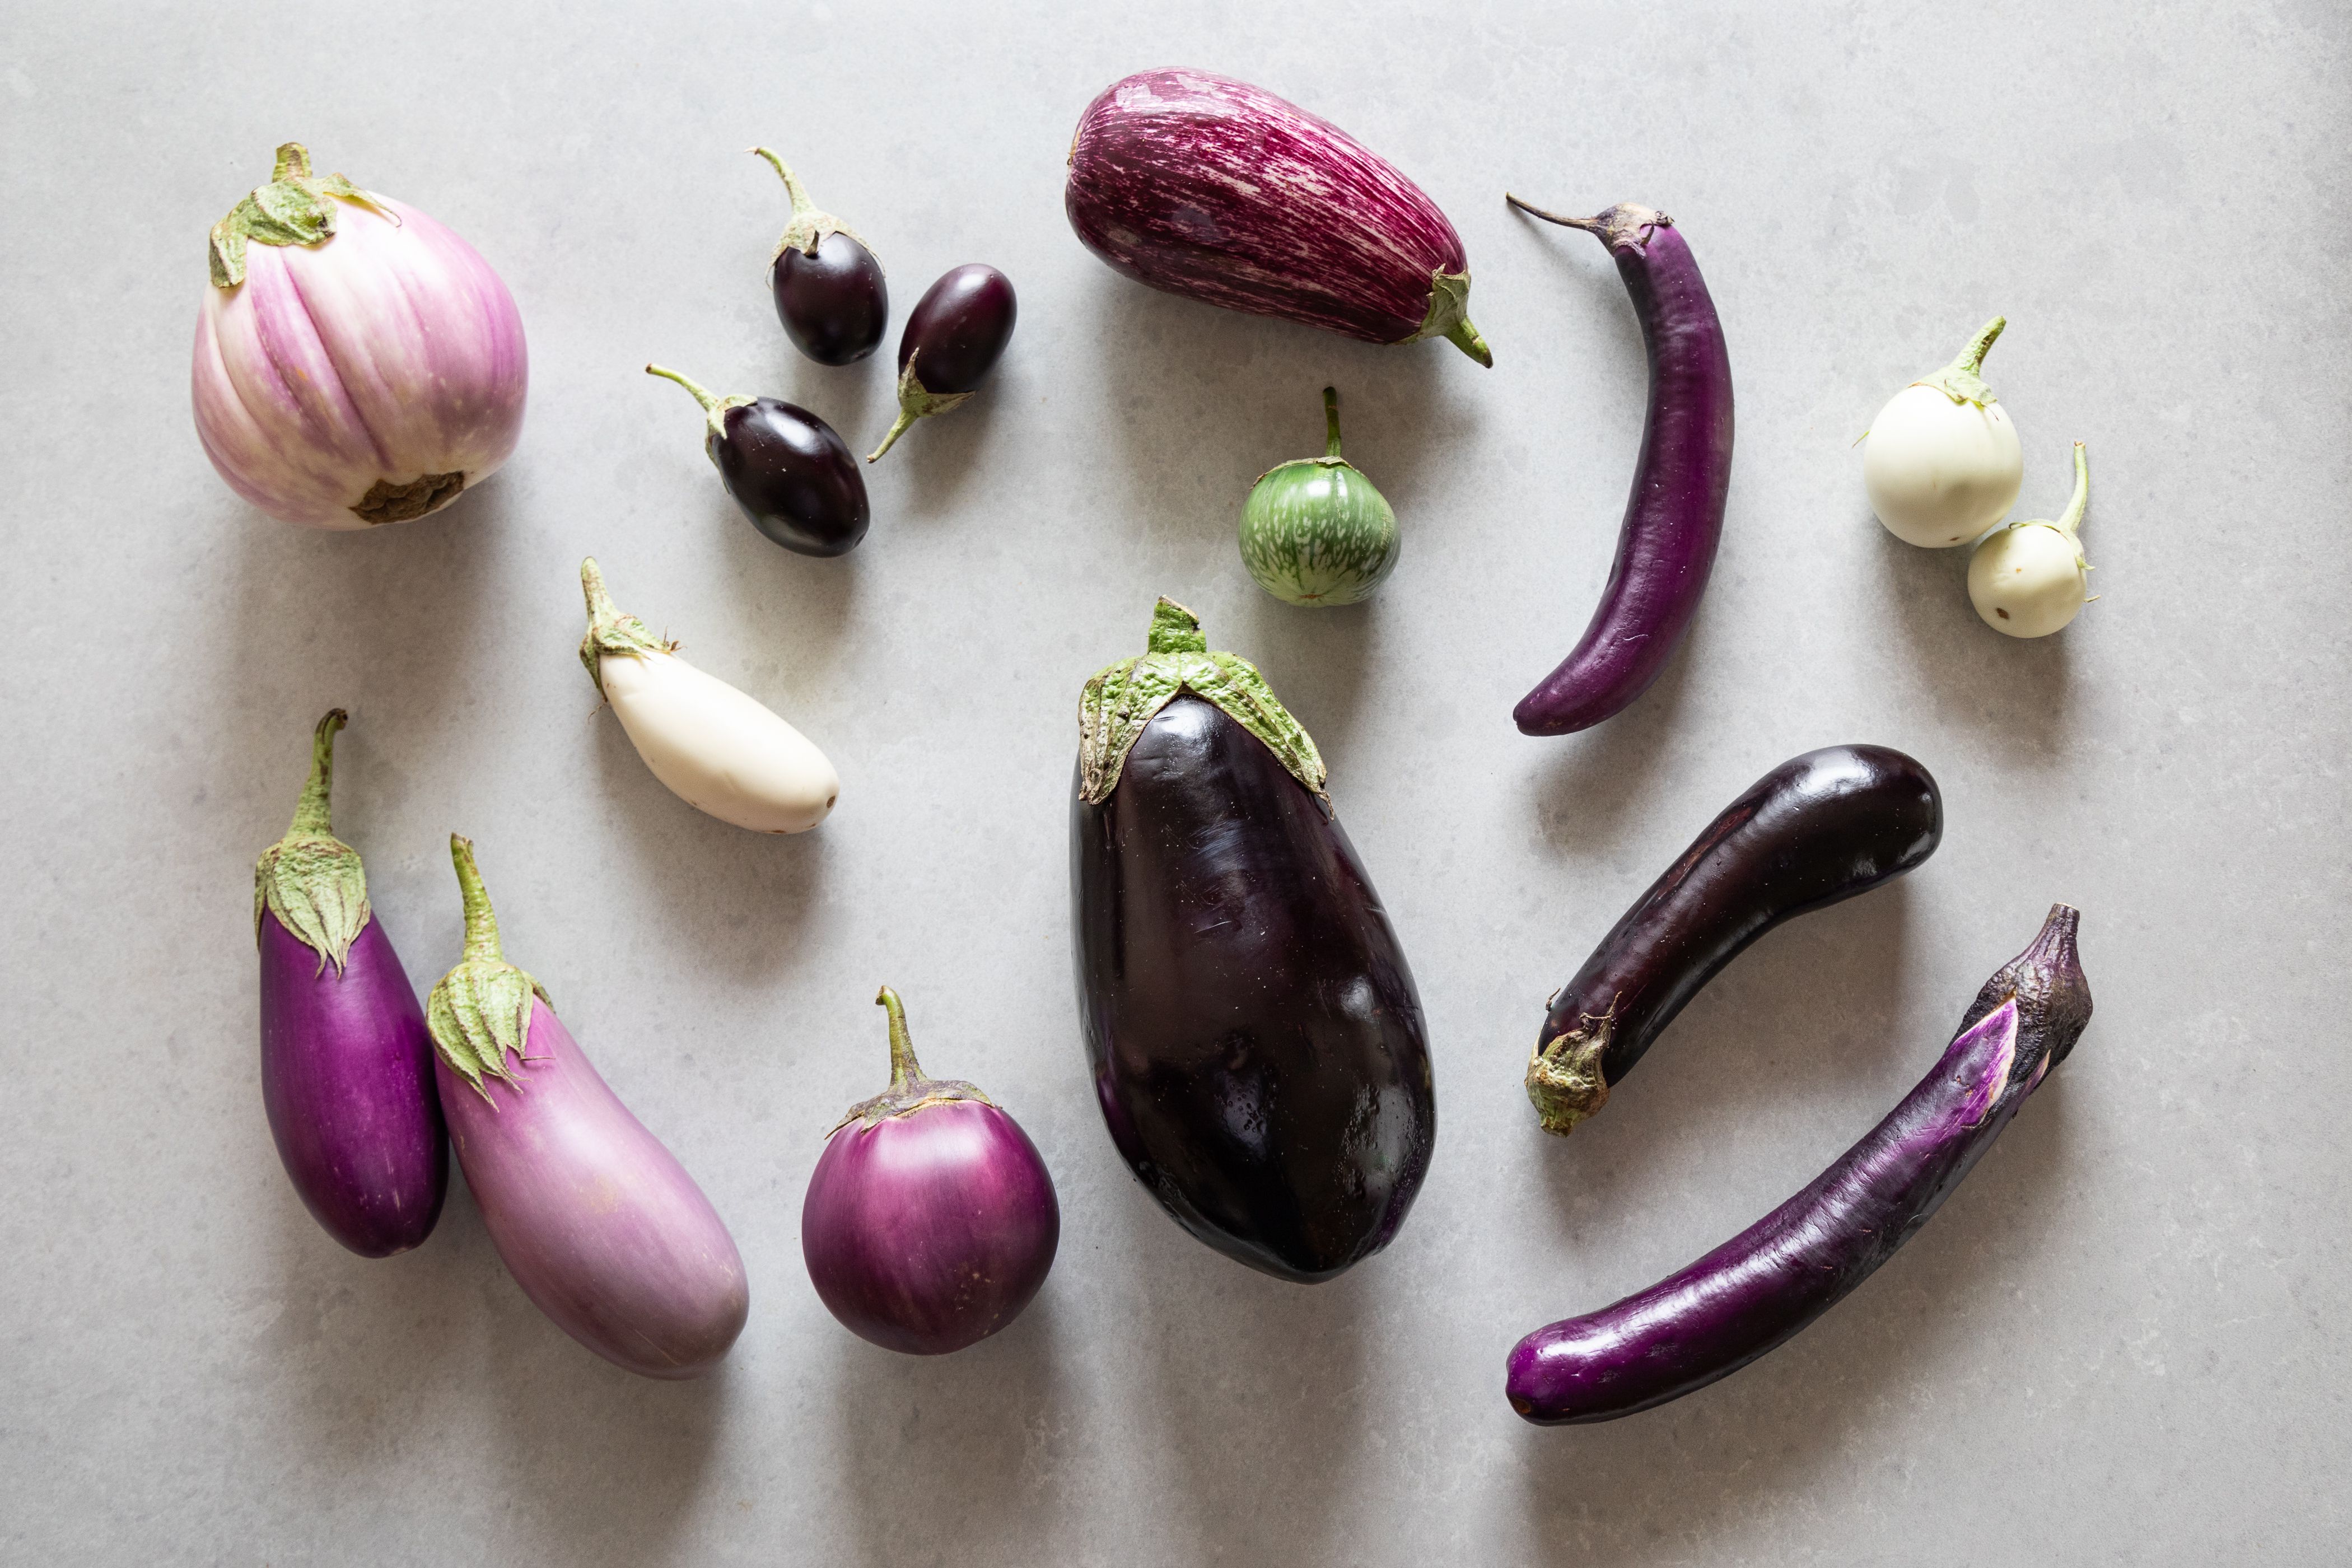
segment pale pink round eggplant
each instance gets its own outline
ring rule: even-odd
[[[434,1230],[446,1194],[446,1152],[425,1016],[398,957],[369,906],[360,856],[331,833],[331,742],[348,716],[337,708],[316,726],[311,771],[288,834],[261,856],[256,866],[255,916],[259,963],[260,1079],[268,1123],[289,1178],[313,1217],[336,1241],[362,1257],[380,1258],[415,1248]]]
[[[971,1083],[927,1079],[914,1057],[898,997],[886,986],[876,999],[889,1011],[893,1076],[888,1090],[853,1108],[832,1131],[812,1176],[803,1210],[803,1257],[821,1300],[845,1327],[877,1345],[911,1354],[940,1354],[961,1349],[1006,1327],[1033,1299],[1050,1269],[1059,1240],[1058,1206],[1050,1174],[1019,1124]]]
[[[664,1380],[691,1378],[711,1370],[735,1342],[748,1315],[748,1284],[740,1257],[724,1224],[689,1174],[609,1089],[552,1010],[537,981],[502,958],[496,923],[467,840],[453,836],[452,849],[466,905],[466,958],[437,984],[427,1006],[440,1095],[457,1157],[499,1256],[530,1300],[580,1343],[628,1371]]]
[[[1371,342],[1394,344],[1443,336],[1485,366],[1492,354],[1465,312],[1471,278],[1460,237],[1437,205],[1400,171],[1339,128],[1261,88],[1204,71],[1159,68],[1127,77],[1100,93],[1081,116],[1069,153],[1065,210],[1080,241],[1116,270],[1150,287],[1236,310],[1286,319]]]
[[[286,522],[352,531],[420,517],[446,506],[502,465],[518,442],[528,388],[527,353],[518,310],[498,274],[463,239],[412,206],[361,190],[339,174],[315,177],[303,146],[281,145],[270,182],[247,196],[211,231],[210,281],[196,328],[192,378],[195,423],[205,449],[223,479],[256,507]]]

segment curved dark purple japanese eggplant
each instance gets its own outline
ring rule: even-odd
[[[1664,1281],[1598,1311],[1551,1324],[1522,1339],[1508,1357],[1506,1393],[1514,1410],[1538,1426],[1606,1421],[1663,1405],[1727,1375],[1790,1339],[1863,1282],[1927,1222],[2053,1068],[2068,1055],[2089,1020],[2093,1005],[2076,952],[2077,910],[2055,905],[2032,945],[1986,982],[1937,1065],[1881,1123],[1808,1186],[1751,1227]]]
[[[1072,819],[1073,929],[1081,1021],[1099,1105],[1115,1143],[1139,1179],[1179,1224],[1208,1246],[1276,1278],[1308,1282],[1329,1279],[1386,1246],[1404,1219],[1428,1167],[1436,1117],[1423,1010],[1406,961],[1372,885],[1324,795],[1325,768],[1313,742],[1245,659],[1208,650],[1195,616],[1160,599],[1146,655],[1112,665],[1089,679],[1081,700],[1081,748]]]
[[[864,538],[870,521],[869,502],[860,468],[844,441],[827,422],[809,411],[774,398],[737,395],[720,397],[674,370],[648,363],[646,373],[679,384],[694,396],[707,416],[706,452],[730,496],[762,536],[796,553],[829,558],[847,552]]]
[[[1561,217],[1507,196],[1509,204],[1535,216],[1598,235],[1614,258],[1642,327],[1651,376],[1643,440],[1608,584],[1581,640],[1560,665],[1519,702],[1513,716],[1522,733],[1556,736],[1590,728],[1626,708],[1654,683],[1689,626],[1706,585],[1721,533],[1733,449],[1733,390],[1723,330],[1695,258],[1670,218],[1647,207],[1622,203],[1591,218]]]
[[[887,290],[882,266],[864,239],[835,216],[816,208],[796,175],[773,150],[763,146],[750,150],[771,163],[785,184],[793,213],[772,257],[770,284],[779,319],[796,348],[810,359],[829,366],[843,366],[867,357],[879,343],[887,323]]]
[[[1774,768],[1731,803],[1622,916],[1571,980],[1554,994],[1528,1068],[1526,1085],[1546,1131],[1565,1134],[1595,1111],[1688,1001],[1748,945],[1783,921],[1867,891],[1916,868],[1935,852],[1942,829],[1941,794],[1926,767],[1898,751],[1874,745],[1837,745],[1804,753]]]
[[[359,853],[331,835],[331,799],[333,737],[348,718],[336,708],[315,727],[311,771],[287,835],[262,854],[255,868],[254,916],[259,957],[260,1072],[266,1115],[287,1174],[316,1221],[346,1248],[370,1258],[395,1254],[420,1245],[435,1227],[446,1196],[447,1153],[424,1010],[368,901]]]
[[[978,262],[952,268],[928,289],[908,318],[898,352],[899,415],[878,447],[865,460],[877,462],[918,419],[950,411],[971,398],[1001,357],[1017,323],[1017,296],[1008,278],[995,268]]]

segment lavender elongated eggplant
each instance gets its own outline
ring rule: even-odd
[[[1710,574],[1721,534],[1733,450],[1733,392],[1723,330],[1694,257],[1670,218],[1650,208],[1624,203],[1588,219],[1559,216],[1507,196],[1511,205],[1538,217],[1596,234],[1614,258],[1642,327],[1651,374],[1643,439],[1609,580],[1583,637],[1563,662],[1519,702],[1513,715],[1518,729],[1530,735],[1561,735],[1591,727],[1626,708],[1654,683],[1693,620]]]
[[[840,1322],[873,1343],[910,1354],[940,1354],[973,1344],[1008,1325],[1034,1296],[1049,1272],[1059,1241],[1059,1210],[1051,1178],[1038,1152],[1018,1123],[971,1082],[929,1079],[916,1059],[898,996],[884,986],[876,1000],[888,1010],[892,1075],[888,1089],[851,1108],[831,1131],[810,1181],[801,1217],[804,1261],[818,1295]]]
[[[315,729],[311,771],[287,835],[263,853],[256,865],[254,912],[259,959],[260,1073],[266,1115],[283,1165],[304,1205],[335,1240],[365,1258],[390,1256],[421,1245],[437,1222],[446,1193],[446,1152],[424,1014],[394,950],[369,905],[361,858],[331,832],[332,742],[348,715],[336,708]]]
[[[501,1259],[531,1301],[580,1343],[628,1371],[658,1379],[685,1379],[706,1373],[728,1352],[747,1320],[748,1287],[742,1262],[728,1230],[692,1178],[608,1088],[557,1016],[537,980],[503,959],[497,924],[468,841],[453,834],[451,845],[466,912],[466,956],[436,985],[427,1004],[439,1091],[461,1167]]]
[[[1377,343],[1393,344],[1442,336],[1488,367],[1493,356],[1466,313],[1471,277],[1461,238],[1437,205],[1404,174],[1336,126],[1269,92],[1233,79],[1184,68],[1132,74],[1105,89],[1082,114],[1069,153],[1065,209],[1078,239],[1116,270],[1150,287],[1244,312],[1275,316]]]
[[[1283,1279],[1328,1279],[1387,1245],[1405,1218],[1427,1169],[1436,1124],[1432,1070],[1422,1007],[1403,953],[1372,885],[1324,795],[1325,767],[1314,743],[1245,659],[1210,651],[1192,612],[1160,599],[1145,656],[1115,663],[1089,679],[1081,700],[1081,749],[1072,821],[1073,922],[1081,1021],[1099,1103],[1113,1141],[1137,1177],[1181,1226],[1226,1256]]]
[[[1903,752],[1873,745],[1840,745],[1804,753],[1771,770],[1727,807],[1624,914],[1569,984],[1555,994],[1528,1064],[1525,1083],[1545,1130],[1564,1135],[1595,1111],[1688,1001],[1748,945],[1783,921],[1874,889],[1925,862],[1940,842],[1941,795],[1927,770]]]
[[[2071,1050],[2092,1016],[2091,999],[2075,949],[2078,910],[2055,905],[2033,943],[1986,982],[1935,1068],[1878,1126],[1811,1184],[1750,1228],[1664,1281],[1601,1310],[1556,1322],[1522,1339],[1507,1359],[1507,1394],[1515,1411],[1538,1426],[1606,1421],[1663,1405],[1727,1375],[1791,1338],[1862,1283],[1927,1222],[2046,1076]]]

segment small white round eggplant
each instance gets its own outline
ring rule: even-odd
[[[1900,390],[1879,413],[1865,436],[1864,480],[1874,511],[1889,531],[1915,546],[1947,548],[1967,543],[1995,524],[2017,500],[2022,479],[2021,449],[2014,426],[1979,373],[1987,352],[2005,327],[2005,317],[1995,317],[1950,365]]]
[[[677,657],[676,644],[656,637],[637,619],[616,610],[595,563],[584,561],[581,579],[591,621],[579,655],[650,771],[675,795],[710,816],[753,831],[779,834],[803,832],[823,821],[838,797],[838,774],[824,753],[792,725],[744,693]]]
[[[2088,483],[2085,447],[2079,441],[2074,444],[2075,488],[2066,513],[2057,521],[2036,520],[2014,522],[1990,533],[1977,547],[1969,564],[1968,584],[1970,600],[1985,624],[2010,637],[2031,638],[2052,635],[2069,624],[2090,597],[2079,530],[2086,509]]]

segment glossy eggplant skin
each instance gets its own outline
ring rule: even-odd
[[[1074,934],[1081,1020],[1099,1103],[1115,1143],[1139,1179],[1178,1223],[1207,1245],[1252,1268],[1294,1282],[1327,1280],[1384,1247],[1403,1222],[1427,1169],[1436,1124],[1423,1012],[1405,959],[1373,888],[1339,822],[1261,742],[1213,704],[1186,691],[1169,701],[1140,732],[1108,797],[1097,805],[1074,794],[1072,847]]]
[[[810,412],[775,398],[762,397],[724,410],[723,431],[713,429],[705,445],[729,491],[759,531],[770,540],[798,553],[824,558],[844,554],[863,540],[870,521],[868,500],[857,460],[830,425]]]
[[[771,287],[779,319],[795,347],[810,359],[828,366],[845,366],[871,355],[884,336],[888,314],[887,290],[880,263],[865,245],[849,234],[837,230],[824,235],[813,257],[788,246],[776,256],[771,268]]]
[[[1941,839],[1942,814],[1939,789],[1925,767],[1903,752],[1876,745],[1837,745],[1801,754],[1769,772],[1722,811],[1625,914],[1549,1005],[1538,1050],[1608,1020],[1607,1041],[1598,1058],[1604,1100],[1692,997],[1746,946],[1789,919],[1865,892],[1920,865]]]
[[[1009,279],[986,264],[970,263],[950,269],[927,290],[906,322],[898,353],[898,368],[904,374],[911,363],[923,390],[937,395],[975,391],[993,367],[1008,343],[1017,320],[1017,299]]]

